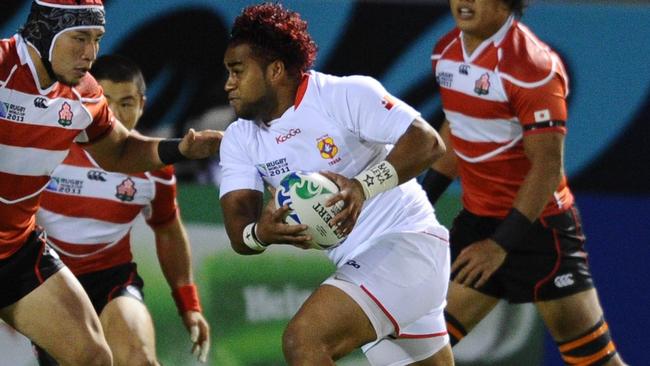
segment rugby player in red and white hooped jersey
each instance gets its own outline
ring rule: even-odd
[[[305,249],[309,238],[301,233],[306,225],[288,225],[282,221],[289,207],[276,208],[273,199],[263,208],[264,184],[277,188],[283,177],[294,171],[321,171],[342,189],[327,204],[343,201],[344,207],[332,221],[347,238],[341,245],[329,251],[328,256],[337,267],[336,272],[312,293],[289,323],[283,337],[283,351],[288,365],[330,365],[356,348],[362,348],[372,365],[454,365],[443,316],[449,272],[448,231],[438,223],[422,189],[413,178],[429,166],[445,150],[438,135],[414,109],[392,96],[373,78],[361,76],[338,77],[308,70],[315,58],[316,48],[300,15],[272,2],[246,8],[235,20],[224,59],[229,76],[224,87],[239,119],[229,126],[221,147],[220,155],[223,172],[220,191],[226,229],[234,250],[243,255],[260,254],[270,245],[290,244]]]
[[[62,364],[111,365],[111,354],[102,332],[100,322],[80,284],[45,243],[44,234],[35,224],[35,213],[38,208],[41,193],[48,184],[50,173],[66,156],[74,141],[81,143],[103,169],[124,172],[150,171],[186,158],[201,158],[214,154],[218,148],[222,134],[217,131],[190,132],[182,139],[154,139],[131,133],[113,116],[99,86],[88,72],[97,54],[100,40],[104,33],[104,10],[101,0],[34,0],[26,23],[17,35],[0,41],[0,187],[0,318],[42,347]]]
[[[36,221],[47,231],[47,242],[59,255],[61,259],[79,280],[88,294],[99,317],[116,365],[140,364],[157,365],[154,327],[151,317],[144,303],[143,280],[138,274],[131,251],[130,232],[138,216],[143,213],[155,236],[156,250],[162,271],[170,285],[179,312],[191,336],[195,351],[201,361],[206,362],[209,348],[209,327],[202,314],[197,288],[193,283],[189,241],[179,215],[176,199],[176,180],[172,166],[149,172],[133,174],[107,172],[99,167],[89,154],[75,143],[65,160],[54,170],[50,184],[43,193]],[[118,55],[107,55],[97,59],[90,72],[102,87],[111,109],[127,129],[133,130],[144,110],[146,85],[140,69],[133,61]],[[37,347],[40,366],[51,365],[50,357]]]
[[[579,215],[563,169],[563,148],[567,117],[568,78],[559,56],[516,19],[523,13],[524,0],[451,0],[450,5],[457,27],[442,38],[433,49],[432,64],[440,92],[446,119],[440,133],[450,149],[433,166],[422,182],[433,204],[455,176],[460,177],[463,209],[455,220],[450,234],[452,257],[452,279],[449,289],[446,317],[452,344],[456,344],[503,299],[513,303],[534,302],[567,364],[594,365],[623,365],[612,340],[590,274]]]

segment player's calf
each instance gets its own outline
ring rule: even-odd
[[[611,338],[610,332],[607,324],[602,317],[596,325],[583,334],[571,340],[557,343],[560,352],[566,365],[583,365],[587,366],[596,365],[604,365],[617,354],[616,348]]]

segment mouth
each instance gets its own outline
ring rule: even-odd
[[[74,72],[78,77],[82,77],[91,69],[84,67],[77,67],[79,68],[74,68]]]
[[[464,6],[462,6],[457,8],[457,15],[459,19],[463,20],[467,20],[471,19],[474,15],[474,11],[468,7]]]

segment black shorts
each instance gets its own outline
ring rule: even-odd
[[[587,260],[587,254],[584,247],[585,237],[582,231],[581,221],[577,208],[573,207],[561,214],[546,217],[536,220],[518,248],[509,252],[503,264],[484,285],[476,290],[491,296],[505,299],[512,303],[521,303],[559,299],[592,288],[593,283]],[[462,249],[477,241],[490,237],[502,220],[475,215],[463,209],[454,221],[450,233],[450,244],[452,261],[456,259]]]
[[[0,309],[17,302],[39,286],[48,278],[59,271],[64,265],[53,250],[46,243],[44,234],[42,229],[38,228],[32,232],[21,248],[9,257],[4,259],[0,260]]]
[[[123,296],[127,296],[143,302],[144,298],[143,288],[144,284],[142,279],[137,272],[137,265],[134,263],[127,263],[106,269],[77,276],[79,281],[87,293],[97,314],[100,314],[106,304],[116,297]]]

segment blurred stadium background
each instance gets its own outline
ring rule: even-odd
[[[650,56],[649,1],[606,1],[532,0],[522,20],[563,56],[571,77],[570,115],[566,151],[566,169],[583,216],[593,272],[613,335],[620,352],[631,365],[650,365],[646,349],[650,342],[650,284],[647,278],[647,262],[650,256]],[[192,241],[194,266],[205,310],[214,332],[210,365],[239,366],[283,365],[279,340],[284,325],[313,288],[332,271],[332,266],[321,253],[271,248],[267,254],[253,258],[239,257],[230,250],[223,228],[217,190],[213,184],[216,173],[214,160],[178,165],[181,210]],[[143,69],[149,87],[147,109],[138,129],[145,134],[176,137],[188,128],[225,128],[232,118],[222,86],[226,76],[221,62],[229,25],[243,7],[253,2],[241,0],[105,0],[108,24],[100,53],[121,53],[134,59]],[[434,42],[454,25],[445,0],[379,1],[297,0],[282,2],[304,16],[320,49],[315,69],[334,74],[368,74],[378,79],[393,93],[417,108],[435,126],[441,121],[440,103],[430,67],[429,55]],[[532,306],[502,305],[456,350],[459,365],[563,365]],[[158,266],[151,233],[141,222],[135,233],[135,254],[145,283],[146,300],[157,326],[158,354],[165,365],[195,365],[189,354],[190,344]],[[35,365],[27,340],[4,325],[0,325],[0,366]],[[10,37],[25,20],[30,0],[1,0],[0,5],[0,35]],[[458,186],[453,186],[436,208],[441,221],[448,225],[458,209]],[[367,365],[359,353],[342,360],[341,365]]]

